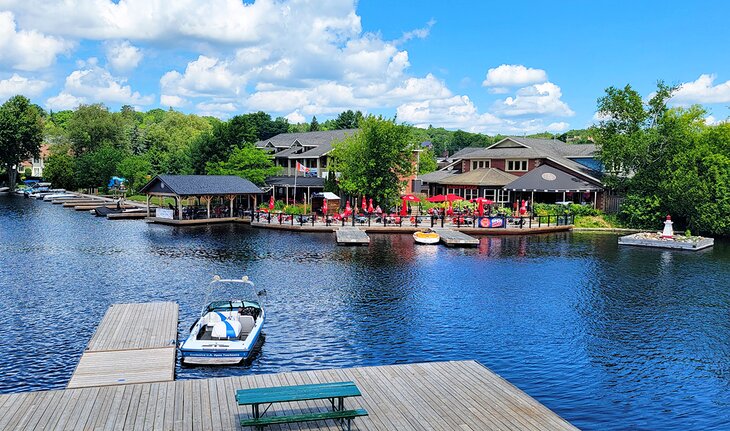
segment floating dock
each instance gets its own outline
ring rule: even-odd
[[[356,227],[344,226],[346,227],[340,227],[335,231],[336,237],[336,241],[338,245],[367,245],[370,243],[370,239],[368,235],[362,230]]]
[[[176,359],[177,332],[179,307],[173,301],[135,304],[114,304],[109,308],[84,352],[68,385],[69,389],[75,388],[173,381]]]
[[[239,407],[234,397],[237,389],[343,381],[355,381],[363,396],[345,400],[346,408],[365,408],[370,415],[353,421],[353,430],[532,430],[549,431],[578,429],[525,393],[475,361],[458,361],[283,373],[167,382],[0,395],[0,429],[27,430],[40,429],[179,430],[241,430],[240,420],[251,416],[250,406]],[[266,415],[295,411],[313,412],[327,410],[327,403],[312,401],[273,405]],[[335,421],[288,425],[287,430],[340,430]]]
[[[450,247],[457,246],[477,246],[479,243],[479,239],[470,236],[462,232],[456,231],[451,229],[443,228],[432,228],[433,231],[439,234],[441,238],[441,242]]]
[[[625,245],[682,250],[697,251],[714,246],[714,238],[696,237],[687,238],[682,236],[678,236],[672,239],[660,238],[656,235],[644,232],[619,237],[618,242],[619,245]]]

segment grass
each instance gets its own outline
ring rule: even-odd
[[[576,216],[575,219],[574,226],[580,228],[620,228],[624,227],[618,220],[615,215],[603,214],[596,216]]]

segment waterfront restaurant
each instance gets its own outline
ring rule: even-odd
[[[256,206],[257,195],[263,194],[261,189],[248,180],[232,175],[158,175],[142,188],[140,193],[147,195],[147,218],[152,221],[170,224],[187,224],[204,223],[212,221],[221,222],[234,220],[245,210],[253,210]],[[156,208],[154,217],[151,217],[150,204],[153,197],[160,197],[160,208]],[[173,198],[175,204],[169,203],[164,205],[164,198]]]

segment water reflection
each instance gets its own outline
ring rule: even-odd
[[[267,290],[267,339],[258,357],[248,366],[177,368],[178,379],[418,361],[478,359],[582,429],[722,429],[730,420],[730,319],[730,246],[724,241],[702,254],[617,247],[616,236],[566,233],[528,237],[482,237],[477,247],[464,249],[414,245],[411,235],[372,235],[370,247],[337,247],[333,235],[262,231],[241,225],[217,225],[189,228],[173,228],[134,221],[113,222],[30,200],[0,197],[0,307],[0,325],[7,328],[0,357],[0,392],[63,388],[108,305],[117,302],[167,300],[179,302],[182,338],[200,311],[207,283],[214,273],[233,278],[245,273]]]

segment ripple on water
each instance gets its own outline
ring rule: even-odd
[[[452,249],[436,246],[415,247],[409,235],[372,235],[370,247],[337,247],[331,235],[263,231],[236,224],[179,229],[133,221],[112,222],[33,200],[0,197],[0,307],[0,325],[6,329],[0,357],[0,393],[64,388],[106,308],[112,303],[160,300],[180,303],[180,337],[184,337],[200,309],[208,280],[214,274],[233,277],[247,274],[267,291],[266,341],[252,363],[237,367],[176,367],[177,379],[183,379],[439,360],[477,359],[576,425],[586,429],[727,429],[730,412],[730,244],[719,240],[713,250],[692,254],[617,247],[615,236],[570,233],[524,237],[483,237],[475,249]]]

